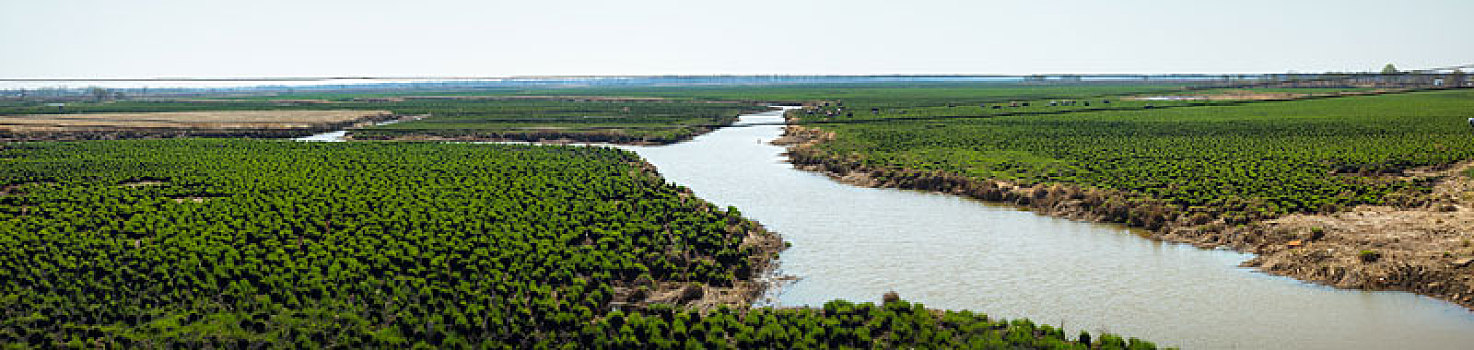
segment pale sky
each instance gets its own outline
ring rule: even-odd
[[[359,1],[162,1],[0,0],[0,78],[145,78],[170,77],[618,75],[705,74],[1024,74],[1047,73],[1260,73],[1376,70],[1389,61],[1405,69],[1473,63],[1474,0],[1329,1],[1231,0],[834,1],[555,1],[437,1],[433,0]]]

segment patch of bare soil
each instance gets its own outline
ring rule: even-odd
[[[20,195],[24,193],[22,187],[33,185],[46,184],[51,182],[45,181],[35,181],[31,182],[24,182],[1,186],[0,187],[0,196]]]
[[[6,196],[19,193],[19,188],[23,184],[15,184],[13,185],[0,186],[0,196]]]
[[[187,203],[185,202],[194,203],[203,203],[214,198],[210,197],[204,197],[192,196],[190,197],[171,197],[171,201],[172,200],[177,203]]]
[[[138,187],[157,186],[161,186],[167,184],[167,182],[160,180],[144,179],[139,180],[132,180],[123,182],[119,184],[119,186],[128,187]]]
[[[255,110],[249,111],[156,112],[140,113],[38,114],[34,115],[0,116],[0,128],[15,131],[66,129],[75,128],[85,129],[106,128],[197,128],[220,129],[243,128],[304,128],[319,124],[352,121],[368,116],[393,114],[386,111],[333,110]]]
[[[191,136],[202,137],[292,137],[348,127],[360,123],[394,119],[395,115],[387,111],[341,110],[254,110],[250,111],[213,111],[179,112],[53,114],[0,116],[0,141],[92,140],[109,139],[177,137]]]
[[[1466,163],[1442,171],[1426,172],[1412,176],[1430,176],[1438,179],[1429,205],[1415,208],[1380,206],[1359,206],[1348,212],[1314,215],[1294,215],[1268,220],[1232,233],[1259,236],[1265,238],[1249,250],[1259,255],[1245,264],[1273,273],[1344,288],[1409,291],[1444,299],[1474,309],[1474,181],[1460,173],[1474,163]]]

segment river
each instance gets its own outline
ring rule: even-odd
[[[700,197],[721,206],[732,205],[793,243],[780,257],[780,273],[799,278],[776,292],[770,303],[779,306],[819,306],[832,299],[878,302],[883,292],[896,291],[905,299],[935,308],[968,309],[998,317],[1025,318],[1066,328],[1071,336],[1081,330],[1116,333],[1189,349],[1449,349],[1474,347],[1474,313],[1455,305],[1410,293],[1343,290],[1267,275],[1237,266],[1251,255],[1143,239],[1122,226],[1072,221],[953,196],[916,191],[864,188],[839,183],[822,175],[795,169],[782,155],[783,148],[768,143],[782,134],[779,111],[742,116],[736,127],[720,129],[687,142],[664,146],[622,146],[651,161],[669,181],[689,187]]]
[[[1409,293],[1342,290],[1269,275],[1237,266],[1251,255],[1147,240],[1118,225],[1077,222],[954,196],[907,190],[862,188],[836,182],[820,174],[795,169],[782,155],[783,148],[768,143],[782,134],[780,125],[760,125],[721,129],[688,142],[659,147],[626,147],[652,162],[666,179],[691,188],[698,196],[721,206],[732,205],[793,243],[780,257],[781,273],[800,278],[777,293],[778,306],[819,306],[833,298],[878,302],[883,293],[894,290],[905,299],[938,308],[968,309],[1008,318],[1026,317],[1037,322],[1066,326],[1072,336],[1080,330],[1107,331],[1190,349],[1294,349],[1409,348],[1445,349],[1474,347],[1474,313],[1447,302]],[[738,124],[771,124],[782,120],[778,111],[742,117]]]

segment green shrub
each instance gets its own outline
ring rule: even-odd
[[[1360,261],[1367,263],[1371,263],[1376,262],[1381,258],[1381,253],[1374,250],[1363,250],[1358,253],[1358,257]]]

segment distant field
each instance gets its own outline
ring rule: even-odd
[[[189,100],[71,102],[59,106],[38,100],[0,102],[0,141],[159,138],[191,136],[208,137],[259,137],[274,138],[293,137],[348,127],[361,122],[385,120],[393,118],[393,112],[386,109],[336,105],[311,101],[245,101]]]
[[[265,129],[292,128],[307,128],[316,125],[353,121],[367,116],[392,114],[388,111],[354,110],[272,110],[268,111],[215,111],[181,112],[111,113],[62,114],[41,114],[10,116],[0,115],[0,130],[19,131],[59,131],[77,129],[139,128],[226,129],[258,128]]]
[[[948,99],[926,103],[926,99],[896,101],[894,96],[873,96],[844,100],[825,100],[812,107],[792,116],[797,123],[840,123],[888,120],[957,118],[981,118],[1020,115],[1052,115],[1098,111],[1122,111],[1179,107],[1227,106],[1271,100],[1309,99],[1387,93],[1391,91],[1363,89],[1313,89],[1261,88],[1186,90],[1182,88],[1168,89],[1161,86],[1125,86],[1098,87],[1094,90],[1063,87],[1031,94]],[[919,90],[913,94],[934,92],[943,97],[957,92],[941,89],[937,91]],[[1094,94],[1109,91],[1117,94],[1111,95]]]
[[[402,109],[417,114],[421,112],[433,116],[425,119],[355,130],[349,135],[355,139],[440,139],[463,140],[518,140],[522,141],[563,140],[626,143],[648,143],[659,144],[676,142],[733,122],[739,114],[766,110],[764,106],[750,103],[702,102],[691,101],[681,102],[644,98],[600,98],[578,97],[525,99],[511,98],[465,98],[440,100],[446,105],[439,106]]]
[[[102,137],[65,134],[69,132],[94,132],[96,127],[163,128],[193,127],[266,130],[289,128],[355,113],[389,116],[421,116],[421,120],[353,131],[352,137],[362,139],[544,140],[566,140],[630,143],[671,143],[731,123],[738,114],[766,110],[764,106],[754,103],[678,100],[646,96],[605,96],[441,95],[403,96],[343,95],[320,96],[316,95],[264,98],[239,98],[71,103],[58,109],[36,101],[0,103],[1,122],[13,125],[13,132],[51,131],[51,137],[11,137],[16,139],[97,138],[132,138],[127,135],[120,137]],[[253,136],[231,134],[203,136]],[[276,121],[264,117],[280,117]],[[340,128],[348,124],[332,124]]]

